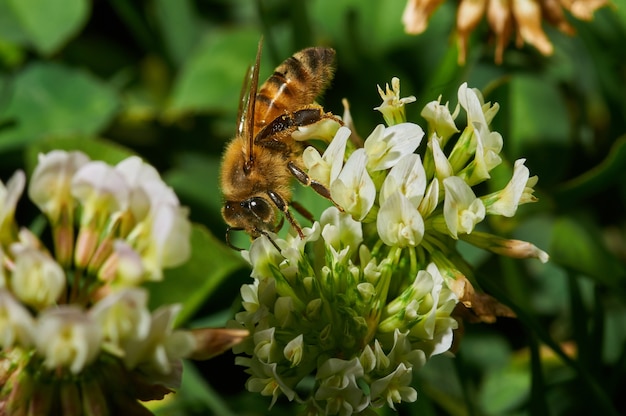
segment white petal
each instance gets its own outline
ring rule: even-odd
[[[444,210],[444,217],[451,236],[457,238],[459,232],[470,234],[477,223],[483,220],[485,215],[485,207],[481,200],[477,198],[471,188],[459,177],[454,176],[444,179],[443,184],[445,189]]]
[[[403,194],[399,192],[395,192],[384,203],[378,213],[377,220],[377,228],[379,236],[384,243],[390,246],[400,246],[398,247],[416,246],[421,242],[424,232],[424,222],[419,212]]]
[[[382,206],[388,197],[398,190],[416,207],[418,206],[424,196],[424,192],[426,188],[426,175],[419,155],[412,153],[401,158],[395,166],[390,171],[382,185],[379,197],[379,204]]]
[[[419,145],[424,134],[422,128],[418,125],[411,123],[402,123],[386,128],[379,124],[366,140],[364,144],[364,148],[368,156],[368,166],[372,171],[383,170],[390,168],[402,157],[407,154],[413,153]]]
[[[331,185],[331,195],[334,201],[338,203],[344,210],[352,215],[355,220],[360,221],[365,217],[372,207],[374,203],[376,194],[376,189],[374,184],[366,169],[367,161],[367,156],[364,149],[357,149],[349,158],[338,177]]]

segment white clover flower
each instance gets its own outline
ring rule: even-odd
[[[177,205],[161,204],[153,209],[148,220],[141,223],[128,237],[133,247],[137,250],[141,257],[149,280],[162,280],[162,269],[177,266],[187,261],[191,252],[190,239],[191,225],[188,219],[188,210]]]
[[[382,124],[377,126],[365,141],[364,148],[367,155],[367,167],[372,172],[388,169],[395,165],[399,159],[406,155],[414,152],[419,145],[424,134],[422,128],[418,125],[411,123],[403,123],[384,128]]]
[[[475,225],[483,220],[485,215],[485,207],[482,201],[476,197],[471,188],[460,178],[453,176],[443,180],[445,192],[444,207],[444,216],[447,227],[451,236],[456,239],[459,233],[470,234],[473,230]]]
[[[74,175],[81,167],[89,162],[89,157],[83,153],[78,151],[69,152],[60,150],[54,150],[46,154],[40,154],[38,157],[38,163],[31,177],[28,192],[29,197],[38,207],[43,212],[48,216],[53,223],[57,221],[64,206],[72,209],[75,203],[71,193],[71,183]]]
[[[346,145],[347,141],[350,136],[351,132],[347,127],[341,127],[337,132],[327,148],[321,156],[314,147],[310,146],[305,149],[302,156],[303,163],[310,177],[320,182],[328,187],[337,177],[342,168]]]
[[[46,254],[35,248],[31,247],[15,247],[13,251],[15,256],[15,263],[12,277],[11,278],[11,289],[17,298],[22,302],[38,310],[41,310],[56,303],[66,287],[66,278],[63,269],[51,258]]]
[[[346,211],[352,215],[355,220],[360,221],[366,216],[374,204],[376,193],[376,189],[373,181],[366,170],[367,160],[367,156],[364,149],[358,149],[351,155],[337,178],[331,185],[331,195],[334,201]]]
[[[454,169],[446,156],[441,148],[441,145],[438,137],[433,134],[429,139],[428,143],[428,147],[432,153],[435,166],[436,175],[439,180],[443,180],[453,175],[454,175]]]
[[[37,320],[35,336],[35,342],[38,353],[44,358],[44,366],[51,370],[60,367],[67,367],[72,373],[77,374],[86,366],[94,361],[100,349],[100,344],[102,335],[99,326],[95,324],[92,318],[77,307],[72,305],[62,305],[55,308],[47,309],[40,314]]]
[[[330,207],[322,213],[320,220],[320,224],[322,228],[321,234],[326,244],[333,249],[337,256],[344,250],[346,251],[342,256],[346,255],[350,252],[354,253],[361,242],[363,238],[363,234],[361,224],[353,219],[349,214],[340,212],[336,207]]]
[[[173,330],[174,320],[181,307],[177,304],[160,307],[152,313],[149,332],[144,338],[138,334],[122,343],[125,354],[123,360],[129,370],[140,366],[142,371],[157,375],[168,375],[175,369],[178,361],[192,352],[195,345],[195,340],[191,334],[183,331]]]
[[[371,395],[374,399],[372,403],[374,407],[380,407],[386,402],[391,409],[395,410],[395,403],[408,402],[413,402],[417,400],[417,392],[414,388],[410,387],[412,380],[412,369],[406,367],[404,363],[400,363],[394,371],[388,375],[373,382],[371,386]]]
[[[440,99],[428,105],[422,112],[429,122],[429,144],[420,155],[415,153],[424,134],[421,127],[404,122],[404,100],[399,98],[399,82],[393,89],[381,94],[386,101],[380,108],[390,127],[377,126],[364,143],[364,147],[355,149],[344,163],[349,131],[342,127],[322,156],[312,148],[305,153],[305,165],[311,177],[329,185],[333,200],[344,210],[328,207],[301,240],[292,234],[284,238],[259,236],[244,255],[251,264],[254,282],[241,287],[243,311],[236,314],[232,327],[248,329],[252,335],[232,350],[246,355],[236,359],[249,375],[247,389],[272,397],[271,407],[282,394],[305,405],[305,413],[350,415],[371,412],[373,408],[415,401],[418,394],[411,384],[413,374],[433,356],[450,350],[458,322],[451,316],[461,298],[466,307],[482,306],[479,301],[467,302],[466,295],[474,289],[462,272],[466,266],[454,250],[456,238],[503,255],[547,257],[543,251],[511,240],[498,239],[473,230],[486,214],[511,213],[520,203],[531,202],[536,178],[529,178],[522,162],[516,163],[514,178],[502,191],[478,198],[471,186],[488,178],[489,171],[500,162],[501,134],[489,131],[489,125],[499,106],[484,104],[480,93],[463,86],[459,89],[459,104],[453,115]],[[467,111],[470,124],[460,133],[454,121],[461,107]],[[358,147],[358,136],[350,144]]]
[[[113,286],[124,287],[131,287],[139,285],[143,282],[146,271],[141,256],[133,249],[129,243],[123,240],[115,240],[113,243],[113,251],[98,271],[98,278],[103,281],[109,283]]]
[[[16,206],[18,201],[21,196],[24,189],[26,180],[24,172],[20,170],[15,172],[7,182],[6,186],[0,182],[0,241],[7,241],[11,236],[11,232],[13,228],[14,215]]]
[[[365,409],[369,404],[369,397],[358,387],[357,380],[364,376],[364,371],[358,358],[354,358],[351,360],[343,360],[336,358],[330,358],[320,366],[316,377],[319,381],[320,385],[315,394],[315,399],[319,401],[326,401],[325,414],[352,414],[357,413]]]
[[[459,104],[455,109],[453,115],[448,108],[448,103],[441,105],[441,94],[436,101],[431,101],[425,106],[420,114],[428,122],[430,134],[436,133],[441,139],[444,145],[452,135],[459,132],[454,121],[459,113]]]
[[[404,105],[416,101],[415,97],[411,96],[400,98],[400,79],[394,76],[391,81],[391,89],[387,83],[385,92],[378,85],[377,88],[383,102],[380,106],[374,108],[382,113],[387,125],[390,126],[405,122],[406,120]]]
[[[506,187],[500,191],[481,197],[485,205],[487,214],[496,215],[501,215],[507,217],[512,217],[516,212],[530,176],[528,168],[524,165],[525,159],[519,159],[515,162],[513,175]]]
[[[341,126],[340,121],[333,118],[324,118],[315,123],[303,126],[299,126],[297,130],[292,133],[292,138],[297,141],[305,141],[315,139],[330,142],[333,138]]]
[[[439,190],[440,188],[439,183],[439,179],[433,178],[429,185],[427,187],[423,198],[418,207],[419,211],[424,218],[430,215],[437,207],[439,200]]]
[[[34,333],[34,319],[28,310],[19,302],[14,297],[6,288],[0,288],[0,347],[3,349],[8,349],[14,345],[19,345],[23,347],[28,347],[33,343]]]
[[[130,191],[129,187],[123,175],[108,164],[100,161],[93,161],[85,164],[75,172],[71,184],[71,193],[82,205],[83,211],[81,217],[81,225],[85,226],[92,223],[93,220],[102,221],[103,218],[120,211],[124,211],[128,206]],[[96,227],[101,226],[97,222]]]
[[[499,154],[502,148],[503,142],[500,133],[496,132],[490,132],[485,125],[475,123],[474,128],[474,134],[476,147],[474,161],[458,173],[458,176],[462,178],[470,185],[474,185],[482,182],[490,177],[489,172],[494,168],[500,164],[502,160]]]
[[[264,363],[258,360],[251,360],[250,367],[255,376],[249,378],[246,384],[246,388],[252,392],[258,392],[264,396],[272,396],[270,408],[274,405],[280,395],[283,394],[290,400],[294,399],[296,395],[295,391],[288,386],[288,385],[282,378],[277,370],[277,363]],[[236,363],[243,364],[242,357],[237,357]]]
[[[426,174],[419,155],[412,153],[401,158],[396,165],[392,167],[384,181],[379,194],[379,205],[384,205],[385,201],[389,196],[398,191],[407,198],[414,207],[418,207],[423,198],[426,187]]]
[[[128,340],[134,338],[145,339],[148,335],[150,329],[151,321],[150,314],[147,308],[147,304],[148,294],[146,290],[141,288],[128,288],[109,295],[97,302],[88,312],[95,322],[100,328],[104,341],[110,344],[114,348],[116,353],[122,355],[121,346]]]
[[[303,337],[302,333],[295,338],[290,341],[285,347],[283,352],[286,359],[292,363],[292,366],[296,366],[300,364],[304,353]]]
[[[419,212],[406,196],[399,191],[396,191],[383,203],[378,213],[377,220],[377,227],[378,233],[382,241],[389,246],[406,247],[416,247],[421,241],[424,234],[424,222]]]
[[[487,119],[482,106],[482,95],[476,89],[468,88],[467,83],[463,83],[458,90],[458,96],[459,104],[467,112],[467,125],[472,127],[477,123],[486,127],[487,127],[495,114],[489,113],[490,119]]]

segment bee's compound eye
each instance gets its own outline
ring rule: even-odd
[[[248,199],[247,203],[248,207],[252,212],[255,216],[263,221],[266,221],[270,219],[272,215],[272,210],[267,201],[259,197]]]

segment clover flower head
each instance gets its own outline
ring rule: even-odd
[[[174,329],[174,321],[179,305],[163,305],[152,312],[148,309],[148,291],[140,285],[146,281],[162,279],[164,269],[182,264],[189,257],[191,225],[174,192],[163,182],[155,169],[135,156],[114,165],[92,160],[82,152],[57,150],[41,156],[28,185],[28,195],[48,220],[52,238],[52,248],[32,232],[17,225],[13,214],[26,182],[24,172],[18,172],[5,184],[0,184],[0,342],[3,354],[0,359],[0,409],[39,409],[44,416],[49,411],[70,415],[96,412],[121,413],[138,406],[137,400],[159,399],[180,383],[183,357],[188,357],[205,348],[229,348],[228,331],[213,339],[205,333]],[[33,398],[28,392],[34,389],[39,393]],[[235,339],[242,339],[243,333],[239,331]]]
[[[415,153],[424,134],[422,127],[404,120],[377,126],[360,147],[348,139],[349,129],[341,127],[322,156],[313,148],[307,149],[303,162],[310,175],[329,187],[335,205],[326,209],[302,239],[289,235],[284,239],[274,235],[257,237],[244,257],[251,263],[254,282],[241,286],[242,310],[228,326],[250,331],[250,336],[232,350],[239,355],[236,361],[249,375],[247,389],[271,397],[270,407],[282,396],[303,403],[308,414],[348,415],[417,400],[417,392],[412,383],[414,374],[433,356],[450,350],[458,323],[452,315],[458,304],[482,306],[472,286],[461,271],[467,269],[454,247],[458,238],[501,255],[547,259],[547,254],[531,244],[497,237],[475,230],[488,215],[514,215],[520,204],[534,201],[533,190],[537,178],[531,178],[523,160],[516,162],[511,182],[500,191],[483,196],[474,185],[490,180],[490,171],[501,162],[502,136],[489,128],[499,105],[485,104],[481,94],[463,84],[458,91],[460,104],[452,115],[439,99],[425,106],[429,128],[428,144]],[[407,103],[399,98],[399,81],[394,80],[386,93],[381,92],[388,108]],[[466,112],[467,126],[458,126],[455,120],[461,110]]]

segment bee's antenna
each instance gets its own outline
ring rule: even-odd
[[[225,237],[226,244],[231,248],[238,251],[243,251],[243,249],[238,247],[234,246],[231,241],[230,238],[231,231],[242,231],[243,229],[244,228],[227,227]]]

